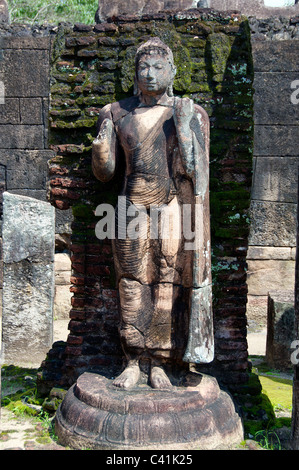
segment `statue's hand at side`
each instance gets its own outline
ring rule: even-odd
[[[115,146],[115,137],[113,125],[111,119],[106,118],[102,123],[97,138],[93,141],[92,148],[92,165],[93,171],[96,177],[100,180],[104,182],[108,181],[113,177],[115,169],[115,153],[113,150]]]

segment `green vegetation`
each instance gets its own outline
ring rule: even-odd
[[[48,1],[44,0],[8,0],[11,22],[25,23],[30,24],[37,23],[42,24],[46,22],[49,24],[57,24],[61,22],[92,24],[95,22],[95,16],[98,6],[98,0],[52,0]]]
[[[49,397],[46,398],[38,396],[37,391],[36,384],[38,369],[23,368],[12,365],[4,365],[1,369],[1,374],[2,378],[1,385],[1,407],[9,410],[17,417],[25,417],[35,426],[28,437],[41,444],[49,444],[57,440],[54,429],[53,417],[66,392],[60,389],[53,389]],[[6,440],[13,431],[6,431],[4,428],[0,434],[0,440]]]
[[[285,442],[281,441],[281,436],[284,436],[284,441],[289,439],[290,435],[292,403],[292,379],[283,378],[281,371],[270,369],[267,365],[262,356],[251,356],[253,367],[249,382],[244,388],[244,395],[238,396],[238,400],[242,410],[245,435],[245,439],[249,439],[253,440],[266,450],[284,450]],[[257,380],[259,383],[259,388],[257,385]]]

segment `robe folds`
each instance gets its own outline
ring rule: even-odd
[[[144,107],[137,96],[105,106],[100,114],[97,128],[99,136],[105,122],[109,121],[110,129],[107,167],[110,173],[103,177],[103,182],[111,179],[118,168],[119,161],[125,164],[125,172],[123,186],[115,212],[115,237],[112,241],[116,275],[120,301],[120,335],[124,351],[127,355],[181,360],[193,363],[203,363],[212,362],[214,355],[212,304],[211,258],[209,200],[209,118],[201,107],[194,105],[194,112],[189,131],[192,138],[192,149],[188,163],[183,160],[174,117],[174,106],[179,98],[174,98],[173,105],[157,105],[151,108]],[[93,162],[97,161],[97,143],[93,143]],[[100,176],[94,168],[95,175],[101,180]]]

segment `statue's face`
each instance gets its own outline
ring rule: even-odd
[[[148,54],[141,56],[137,68],[137,80],[139,88],[143,95],[159,95],[165,93],[169,86],[172,82],[175,74],[174,70],[166,57],[156,53]]]

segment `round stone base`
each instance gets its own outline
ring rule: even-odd
[[[220,390],[216,379],[210,376],[188,373],[182,385],[175,386],[170,390],[156,390],[145,384],[141,384],[128,391],[118,389],[112,385],[112,381],[98,374],[84,373],[70,389],[56,414],[56,431],[60,444],[76,449],[137,450],[181,450],[212,449],[230,447],[241,442],[243,438],[243,428],[241,420],[236,411],[232,400],[228,394]]]

